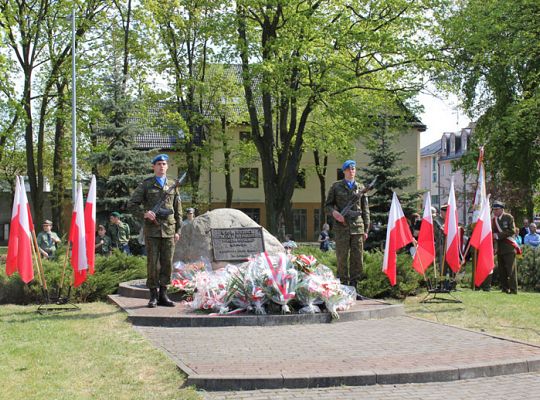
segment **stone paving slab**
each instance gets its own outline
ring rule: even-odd
[[[246,313],[224,316],[210,316],[206,313],[195,313],[182,302],[176,303],[175,308],[159,307],[151,309],[147,307],[148,299],[141,297],[127,297],[119,295],[110,295],[109,300],[127,312],[128,318],[133,324],[143,326],[192,327],[213,327],[245,325],[244,326],[307,324],[329,323],[333,321],[331,315],[326,312],[315,314],[260,315]],[[340,312],[339,322],[343,322],[361,319],[371,319],[384,318],[404,315],[404,307],[400,304],[393,305],[373,299],[359,301],[347,311]]]
[[[338,323],[310,325],[260,326],[242,326],[211,328],[138,326],[134,327],[165,352],[188,374],[187,384],[210,390],[239,390],[337,386],[437,382],[524,373],[540,371],[540,347],[409,317],[402,316],[376,320],[360,320]]]

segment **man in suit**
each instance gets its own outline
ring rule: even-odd
[[[497,265],[501,290],[506,293],[517,294],[517,274],[515,262],[516,251],[519,247],[513,237],[515,233],[515,225],[513,216],[505,211],[505,204],[500,201],[494,201],[492,205],[493,216],[492,223],[493,235],[495,251],[497,255]]]

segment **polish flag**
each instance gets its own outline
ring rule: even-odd
[[[12,214],[11,219],[6,262],[6,275],[11,276],[17,269],[18,247],[19,215],[20,191],[20,183],[19,178],[17,175],[15,185],[15,191],[12,209]]]
[[[392,286],[396,285],[396,267],[397,251],[409,243],[411,243],[413,239],[409,226],[405,217],[396,194],[394,191],[390,209],[387,230],[386,240],[383,263],[382,270],[388,277]]]
[[[79,287],[86,279],[88,265],[86,249],[86,239],[84,215],[82,187],[79,183],[71,223],[69,240],[72,246],[71,264],[74,272],[74,287]]]
[[[474,282],[475,286],[479,287],[492,271],[494,267],[494,260],[493,237],[491,221],[489,200],[486,197],[482,206],[480,214],[470,240],[470,245],[478,250],[478,255]]]
[[[90,274],[94,274],[95,260],[95,237],[96,215],[96,179],[93,174],[88,194],[84,212],[84,216],[86,239],[86,249],[89,271]]]
[[[20,176],[20,189],[19,212],[18,243],[17,256],[18,260],[17,264],[19,273],[23,282],[27,283],[33,280],[34,276],[34,272],[32,258],[32,240],[30,224],[31,218],[30,210],[25,188],[24,178]]]
[[[433,222],[431,210],[431,205],[430,192],[427,192],[425,201],[423,217],[418,237],[417,249],[413,261],[413,267],[418,273],[423,275],[428,268],[433,262],[435,258],[434,233]]]
[[[477,185],[473,207],[473,211],[472,222],[475,223],[478,219],[481,212],[481,208],[486,197],[485,176],[485,172],[483,164],[483,160],[484,150],[483,145],[479,151],[479,156],[477,164],[478,178]]]
[[[460,237],[458,227],[458,220],[453,178],[452,178],[445,221],[446,246],[445,261],[454,272],[457,273],[461,267],[460,258]]]

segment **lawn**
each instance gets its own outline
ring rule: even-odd
[[[50,315],[41,315],[36,312],[37,306],[18,306],[6,305],[0,306],[0,371],[4,384],[0,390],[2,399],[18,400],[67,399],[199,399],[193,388],[179,389],[185,378],[174,363],[137,333],[126,320],[126,315],[113,306],[103,303],[81,304],[81,311]]]
[[[493,289],[491,292],[475,291],[468,289],[461,289],[451,294],[463,302],[458,304],[446,303],[422,303],[425,294],[415,297],[408,297],[404,302],[405,308],[408,315],[414,316],[446,324],[453,325],[477,331],[489,333],[493,335],[512,338],[540,345],[540,293],[521,292],[517,295],[509,295]],[[441,298],[451,298],[447,295],[436,295]]]

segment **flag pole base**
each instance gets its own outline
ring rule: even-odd
[[[69,300],[71,290],[70,286],[67,296],[63,296],[59,295],[55,296],[50,296],[47,290],[43,291],[43,301],[38,307],[37,312],[42,315],[50,313],[58,313],[74,311],[79,311],[80,307],[70,301]]]
[[[452,286],[456,283],[449,281],[445,281],[439,283],[436,287],[432,287],[428,288],[428,292],[424,298],[419,303],[462,303],[462,301],[456,298],[452,293]],[[451,298],[445,297],[437,297],[438,294],[448,296]]]

